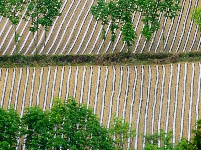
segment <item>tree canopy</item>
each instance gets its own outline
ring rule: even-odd
[[[197,7],[193,9],[192,16],[192,20],[194,20],[196,25],[198,26],[199,31],[201,31],[201,8],[199,7]]]
[[[43,111],[38,107],[33,107],[28,109],[22,119],[23,127],[23,132],[26,136],[25,146],[29,149],[58,149],[62,147],[62,149],[84,149],[88,148],[97,149],[114,149],[113,145],[112,140],[106,128],[102,127],[98,121],[96,116],[91,109],[87,109],[87,107],[77,103],[73,98],[68,98],[63,104],[60,99],[55,99],[54,104],[51,110],[47,111]]]
[[[16,111],[12,108],[8,109],[7,111],[2,108],[0,108],[0,150],[15,150],[17,145],[17,140],[19,136],[19,132],[20,122],[21,124],[20,118]]]
[[[77,103],[73,97],[69,97],[68,99],[63,102],[60,98],[55,98],[52,108],[48,110],[43,110],[37,106],[27,108],[21,119],[16,111],[12,108],[5,110],[2,108],[0,108],[0,150],[14,150],[18,147],[22,147],[18,143],[19,136],[22,138],[21,142],[24,141],[21,145],[25,145],[25,148],[29,150],[48,149],[56,150],[61,149],[112,149],[119,150],[129,148],[128,144],[129,146],[128,139],[133,142],[135,134],[136,134],[134,129],[131,129],[131,125],[123,120],[114,117],[114,119],[111,123],[108,129],[101,125],[97,117],[93,112],[91,108],[89,108],[85,105]],[[165,133],[162,129],[160,132],[149,135],[139,136],[145,141],[144,150],[164,150],[162,149],[177,150],[183,149],[200,150],[201,141],[201,131],[200,133],[201,125],[201,120],[197,120],[196,127],[193,131],[193,136],[190,142],[184,138],[181,139],[178,144],[172,143],[172,132]],[[142,133],[137,133],[139,135]]]
[[[126,42],[128,47],[132,46],[136,37],[135,25],[133,21],[133,15],[137,12],[138,12],[142,15],[142,19],[141,20],[143,23],[142,34],[147,38],[145,39],[149,40],[154,32],[158,30],[160,26],[159,17],[160,13],[163,13],[164,16],[171,19],[178,15],[177,14],[177,13],[180,9],[180,5],[179,7],[180,0],[117,0],[106,2],[104,1],[106,0],[97,0],[97,4],[92,7],[91,10],[92,14],[97,21],[101,21],[103,26],[102,34],[103,39],[107,38],[106,37],[106,33],[105,26],[108,24],[112,35],[111,36],[111,41],[114,41],[116,37],[116,30],[120,28],[121,31],[123,36],[123,41],[125,41]]]

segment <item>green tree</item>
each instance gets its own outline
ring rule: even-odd
[[[49,133],[50,130],[52,130],[52,126],[49,120],[49,116],[48,111],[44,111],[40,108],[36,106],[35,107],[31,107],[27,109],[26,109],[25,113],[22,118],[22,133],[21,133],[24,137],[26,139],[25,142],[26,149],[31,149],[33,150],[50,148],[49,143],[48,143],[51,137],[51,136]]]
[[[150,135],[146,135],[144,136],[145,138],[145,146],[144,150],[165,150],[169,149],[167,150],[172,150],[174,145],[175,144],[171,143],[172,136],[172,132],[165,133],[163,130],[159,130],[161,131]]]
[[[23,19],[27,20],[27,17],[30,17],[31,19],[31,25],[29,28],[29,29],[33,34],[34,37],[34,33],[37,32],[36,41],[34,38],[35,42],[36,52],[37,54],[37,50],[38,50],[36,46],[38,41],[38,30],[40,25],[42,25],[44,27],[45,31],[45,40],[46,38],[46,32],[51,25],[52,27],[53,21],[56,17],[61,15],[61,13],[59,11],[61,7],[62,2],[60,1],[62,0],[28,0],[27,3],[26,17]]]
[[[17,145],[17,139],[19,135],[20,119],[20,118],[16,111],[12,108],[11,108],[7,110],[2,109],[4,108],[0,108],[0,150],[15,150]]]
[[[199,149],[197,150],[201,150],[201,119],[199,119],[198,121],[197,119],[196,125],[196,129],[195,129],[192,131],[194,135],[193,140],[193,144]]]
[[[110,137],[114,138],[114,142],[113,142],[115,146],[116,149],[122,149],[127,148],[128,140],[129,138],[131,142],[132,141],[135,135],[136,131],[133,129],[131,129],[131,124],[128,124],[130,123],[124,121],[123,119],[119,119],[116,117],[115,116],[112,122],[111,122],[109,130],[110,136]]]
[[[170,141],[172,141],[172,132],[170,132],[166,133],[162,130],[161,129],[159,133],[155,133],[150,135],[145,135],[145,146],[144,150],[199,150],[199,145],[197,145],[193,142],[189,141],[183,137],[181,139],[178,144],[174,144]],[[159,143],[160,141],[160,145]]]
[[[177,16],[177,11],[181,10],[180,9],[180,5],[179,7],[180,0],[118,0],[106,2],[103,0],[97,0],[97,4],[93,6],[91,10],[92,14],[97,21],[101,21],[103,26],[103,32],[102,30],[103,39],[107,38],[106,37],[105,26],[109,24],[109,20],[111,23],[109,27],[111,31],[112,36],[111,37],[111,41],[114,41],[116,37],[116,30],[120,28],[121,32],[122,30],[123,40],[127,43],[128,49],[133,44],[136,37],[136,33],[134,29],[134,23],[132,17],[134,13],[139,12],[142,14],[142,21],[144,25],[142,30],[142,34],[146,37],[147,40],[149,40],[154,32],[158,30],[160,26],[159,19],[159,13],[163,13],[165,17],[167,17],[171,19]]]
[[[25,145],[27,149],[61,149],[59,148],[66,149],[114,149],[113,145],[113,141],[109,134],[108,130],[100,125],[95,114],[93,114],[92,110],[83,105],[76,103],[74,98],[69,97],[64,103],[58,97],[54,101],[54,105],[50,111],[43,111],[38,107],[28,108],[24,115],[22,119],[23,127],[23,134],[26,138]]]
[[[25,5],[26,4],[24,0],[1,0],[0,3],[0,16],[2,16],[9,19],[14,27],[15,29],[15,34],[14,38],[16,46],[16,49],[18,49],[18,45],[20,36],[17,32],[17,31],[16,27],[19,22],[20,18],[21,20],[22,14],[23,9],[24,11]]]
[[[197,7],[194,9],[193,8],[192,16],[192,20],[194,20],[196,25],[198,26],[199,31],[201,31],[201,8]]]
[[[87,108],[87,106],[83,105],[77,103],[73,97],[69,97],[63,104],[60,99],[56,99],[54,102],[53,108],[51,110],[51,121],[55,123],[54,126],[57,129],[52,133],[56,136],[55,137],[52,142],[54,147],[57,148],[61,147],[64,149],[89,149],[87,148],[96,149],[113,149],[112,140],[109,136],[107,129],[101,126],[95,114],[93,114],[92,110]],[[63,142],[61,142],[61,138],[63,138]],[[60,143],[57,142],[60,141]]]
[[[183,137],[177,145],[176,145],[174,149],[177,150],[198,150],[198,148],[191,142],[184,138]]]

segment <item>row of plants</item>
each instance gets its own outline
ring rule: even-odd
[[[50,149],[72,149],[76,150],[78,149],[82,150],[87,148],[88,149],[122,149],[126,142],[129,137],[134,137],[135,131],[131,130],[128,123],[123,123],[122,120],[115,118],[108,131],[106,127],[101,126],[96,115],[95,115],[91,109],[84,105],[78,104],[73,97],[69,97],[68,99],[63,102],[61,99],[57,98],[54,99],[53,107],[49,110],[43,110],[37,106],[27,108],[26,111],[22,117],[19,116],[16,111],[12,108],[5,110],[2,108],[0,108],[0,150],[13,150],[17,147],[21,148],[24,144],[27,150]],[[19,136],[22,139],[26,139],[19,146],[17,142]],[[111,138],[115,136],[115,140]]]
[[[116,30],[120,29],[122,33],[123,37],[123,42],[124,40],[129,48],[133,43],[136,38],[136,33],[134,23],[132,16],[137,12],[141,13],[142,17],[142,21],[144,25],[142,30],[142,34],[149,40],[154,32],[158,30],[160,26],[159,17],[161,12],[166,17],[171,19],[176,17],[178,12],[181,8],[180,4],[180,0],[145,0],[123,0],[111,1],[107,2],[104,0],[97,0],[96,4],[92,6],[91,11],[92,14],[97,21],[101,21],[103,26],[102,35],[103,39],[107,38],[106,37],[106,32],[105,27],[111,20],[110,29],[112,34],[111,41],[114,41],[116,37]],[[38,38],[38,32],[39,26],[43,26],[46,32],[48,31],[48,27],[53,25],[53,21],[56,17],[62,15],[59,11],[62,4],[61,0],[1,0],[0,5],[0,16],[2,16],[9,19],[15,28],[15,40],[16,46],[18,45],[20,36],[17,32],[16,25],[19,23],[20,19],[24,19],[26,21],[31,21],[31,25],[29,28],[33,34],[37,31],[35,46],[37,46]]]
[[[132,46],[133,43],[136,38],[136,33],[135,26],[136,22],[133,20],[133,16],[137,13],[141,14],[141,20],[143,24],[141,32],[145,37],[147,40],[151,40],[152,34],[160,28],[160,23],[159,19],[161,13],[165,17],[171,19],[175,18],[178,14],[177,13],[181,10],[181,6],[180,5],[181,1],[179,0],[127,0],[123,0],[111,1],[107,2],[104,0],[97,0],[97,4],[93,6],[91,10],[92,14],[96,20],[101,22],[103,26],[102,35],[103,39],[107,38],[106,37],[106,27],[109,26],[111,33],[111,41],[114,41],[116,37],[116,32],[119,28],[123,37],[122,40],[127,43],[128,49]],[[164,33],[163,35],[163,39],[165,39]],[[164,31],[164,26],[163,29]]]
[[[136,38],[136,34],[135,23],[132,16],[137,13],[139,13],[143,16],[141,20],[144,25],[143,25],[141,33],[145,36],[147,40],[151,39],[152,34],[160,28],[159,16],[162,13],[164,17],[171,19],[175,18],[179,14],[177,14],[181,9],[180,0],[145,0],[123,0],[111,1],[107,2],[104,0],[97,0],[96,4],[91,7],[91,12],[96,21],[101,21],[103,26],[102,33],[102,38],[106,40],[106,28],[108,24],[111,32],[111,41],[114,41],[116,37],[116,32],[119,28],[123,36],[122,40],[127,43],[128,49],[129,51]],[[21,35],[17,31],[17,26],[22,18],[25,21],[29,21],[31,25],[30,25],[29,29],[33,34],[33,38],[35,33],[36,31],[37,33],[36,39],[34,38],[36,50],[36,54],[38,51],[37,45],[38,41],[38,29],[42,26],[45,31],[45,40],[46,38],[46,31],[48,31],[48,28],[53,25],[53,22],[56,17],[61,15],[60,11],[62,4],[62,0],[1,0],[0,5],[0,16],[2,16],[9,19],[14,27],[15,31],[14,39],[16,46],[16,52],[18,49],[18,45]],[[193,9],[192,18],[198,26],[198,27],[201,32],[201,8],[197,7],[198,8]],[[163,44],[166,37],[163,34]],[[165,30],[163,26],[163,30]],[[45,42],[44,45],[45,48]]]
[[[136,53],[122,52],[116,53],[102,54],[94,55],[90,54],[84,55],[37,55],[39,54],[33,55],[20,55],[22,54],[8,55],[0,56],[0,67],[8,68],[17,67],[37,67],[42,66],[40,67],[49,66],[53,66],[74,65],[133,65],[154,64],[160,64],[175,63],[185,61],[185,62],[196,61],[200,61],[201,59],[201,51],[192,51],[194,52],[178,53]]]
[[[1,0],[0,5],[0,16],[2,16],[9,19],[14,27],[15,31],[15,36],[14,38],[16,46],[16,50],[20,39],[20,35],[17,31],[17,26],[22,19],[25,21],[29,21],[30,25],[29,29],[33,34],[33,38],[35,33],[36,31],[37,33],[36,39],[34,39],[36,47],[38,40],[38,31],[40,26],[44,27],[45,33],[45,39],[46,37],[46,32],[51,25],[52,27],[53,21],[56,17],[61,15],[60,10],[62,4],[61,0]]]
[[[92,109],[83,104],[78,104],[73,97],[69,97],[68,99],[63,102],[61,99],[57,98],[54,99],[53,107],[49,110],[43,110],[37,106],[27,108],[23,116],[21,118],[16,111],[12,108],[5,110],[2,108],[0,108],[0,150],[12,150],[16,149],[16,147],[20,148],[24,145],[26,149],[30,150],[45,149],[92,149],[123,149],[127,148],[128,144],[128,138],[130,138],[130,141],[134,140],[134,136],[140,133],[136,133],[134,129],[131,129],[132,125],[120,119],[114,117],[113,121],[108,129],[101,125],[100,124],[97,117],[93,112]],[[159,150],[157,149],[166,150],[166,149],[171,150],[175,149],[179,150],[183,149],[198,150],[201,148],[201,120],[197,120],[196,129],[192,131],[193,133],[192,141],[188,141],[183,137],[178,144],[172,143],[172,132],[165,133],[162,129],[159,133],[155,133],[151,135],[143,135],[142,138],[145,138],[145,145],[144,150]],[[24,141],[19,144],[18,139],[19,137]]]
[[[159,19],[161,14],[168,19],[175,19],[181,9],[181,0],[126,0],[122,0],[110,1],[108,2],[104,0],[97,0],[96,4],[92,6],[91,10],[92,14],[96,20],[101,22],[103,26],[102,31],[102,37],[104,41],[107,35],[106,34],[106,28],[110,27],[109,28],[111,32],[111,40],[113,43],[116,38],[116,34],[117,30],[120,30],[123,37],[122,40],[128,45],[128,51],[133,44],[137,36],[136,33],[137,29],[135,29],[136,21],[132,18],[137,14],[141,14],[141,20],[143,24],[141,31],[142,35],[145,36],[146,40],[150,40],[154,32],[158,31],[159,28],[161,28],[161,21],[163,21],[166,19]],[[191,13],[191,18],[195,23],[198,27],[199,31],[201,31],[201,7],[195,7]],[[165,28],[166,27],[162,26],[163,40],[163,45],[165,42],[165,37],[164,32]]]

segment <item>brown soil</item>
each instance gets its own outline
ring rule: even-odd
[[[18,80],[19,80],[19,69],[14,70],[16,71],[16,75],[15,75],[15,84],[14,83],[13,94],[12,95],[14,95],[12,96],[12,104],[14,108],[17,107],[17,105],[15,106],[15,103],[16,103],[16,90],[17,90]],[[3,85],[3,83],[0,83],[0,85]],[[3,72],[3,69],[2,69]],[[2,77],[4,77],[2,76]],[[5,71],[4,72],[5,72]],[[3,74],[2,74],[3,75]],[[1,86],[0,87],[1,87]],[[7,98],[6,98],[7,99]]]
[[[122,118],[124,112],[125,113],[124,111],[123,113],[123,108],[125,100],[126,85],[127,75],[127,71],[126,67],[122,67],[123,79],[122,77],[121,93],[119,101],[118,112],[118,117]]]
[[[22,96],[18,95],[21,97],[22,102],[21,103],[22,105],[20,109],[22,113],[22,115],[27,107],[27,104],[25,104],[29,102],[30,101],[26,98],[27,96],[27,92],[26,95],[25,96],[25,91],[26,93],[28,89],[28,82],[30,78],[30,74],[28,74],[27,70],[28,72],[29,68],[23,68],[23,71],[22,78],[24,78],[24,79],[21,85],[22,89],[21,92],[22,90],[21,94],[22,92]]]
[[[127,70],[129,69],[129,72],[127,71],[127,76],[129,76],[128,83],[127,88],[128,86],[128,92],[126,97],[125,98],[125,104],[126,102],[125,112],[123,112],[125,116],[125,121],[128,122],[129,122],[130,118],[130,107],[132,100],[132,93],[133,83],[134,85],[133,81],[134,81],[133,79],[135,78],[134,73],[133,67],[126,67]]]
[[[59,92],[60,84],[62,84],[61,80],[61,76],[62,68],[60,65],[57,69],[56,76],[55,86],[54,93],[54,97],[59,97]]]
[[[162,87],[163,92],[162,103],[162,112],[161,110],[162,115],[161,113],[160,129],[163,129],[165,132],[166,122],[166,116],[167,106],[168,94],[168,90],[169,78],[170,74],[169,65],[165,66],[162,66],[161,71],[163,77],[163,73],[162,72],[163,68],[165,69],[164,72],[165,70],[164,75],[165,75],[164,78],[164,85]]]
[[[176,120],[175,129],[176,127],[175,132],[175,137],[176,135],[175,139],[176,141],[179,140],[180,131],[181,123],[181,116],[182,104],[183,96],[182,98],[183,94],[183,84],[184,68],[184,64],[181,64],[179,75],[179,82],[178,87],[179,85],[178,92],[177,107],[177,109],[173,111],[177,112],[176,113]],[[175,100],[176,102],[176,99]]]
[[[175,88],[176,84],[177,70],[177,65],[174,66],[173,64],[172,77],[172,79],[171,86],[172,84],[171,88],[172,86],[170,93],[171,91],[170,103],[169,112],[168,121],[169,119],[168,126],[168,132],[173,130],[173,123],[174,111],[175,97]]]
[[[95,68],[91,66],[90,67],[90,72],[92,72],[91,81],[91,87],[90,88],[91,92],[90,90],[89,104],[91,109],[95,108],[94,107],[95,101],[94,100],[95,94],[95,90],[93,89],[96,89],[96,78],[97,80],[96,76],[97,78],[96,73],[94,70],[96,67]],[[82,70],[81,79],[84,71],[84,70]],[[80,82],[80,86],[81,88],[81,84]]]
[[[29,71],[29,75],[28,79],[26,92],[25,99],[26,99],[25,103],[24,108],[29,108],[27,107],[31,106],[30,99],[30,94],[32,94],[31,91],[32,82],[33,76],[33,68],[27,68]]]
[[[32,106],[38,105],[37,104],[37,96],[39,85],[40,80],[40,76],[41,68],[36,68],[35,72],[36,72],[35,80],[34,85],[33,98],[32,102]]]
[[[142,73],[141,75],[141,70],[140,66],[136,66],[137,68],[137,76],[138,74],[137,79],[138,77],[135,93],[134,92],[135,96],[135,97],[133,109],[133,116],[132,123],[134,128],[136,128],[137,126],[137,120],[136,122],[138,115],[138,113],[140,110],[139,106],[140,102],[140,87],[141,77]],[[138,124],[139,125],[138,128],[139,126],[140,128],[141,124]],[[134,141],[136,140],[135,138]]]
[[[144,73],[142,75],[143,80],[142,87],[143,92],[142,93],[141,105],[140,116],[139,125],[140,123],[139,129],[139,133],[144,133],[144,130],[146,130],[144,124],[146,120],[147,122],[147,118],[145,118],[145,114],[147,101],[147,90],[148,90],[147,88],[149,76],[148,70],[148,66],[142,66],[141,71],[142,73],[142,69],[144,70]],[[139,136],[138,141],[138,145],[140,149],[142,148],[142,146],[141,148],[143,140],[142,136]],[[142,83],[142,78],[141,81]]]
[[[188,63],[186,81],[185,80],[186,85],[184,88],[184,81],[185,63],[180,63],[179,77],[180,76],[178,87],[178,100],[175,96],[176,92],[176,84],[178,68],[178,64],[173,64],[173,71],[171,87],[171,91],[168,90],[170,82],[170,64],[162,66],[158,65],[159,73],[158,84],[157,88],[155,112],[153,112],[154,107],[153,106],[155,98],[156,74],[156,66],[148,66],[144,65],[144,74],[142,74],[142,66],[129,66],[124,67],[120,66],[109,66],[108,67],[92,66],[94,67],[86,66],[86,73],[83,78],[84,66],[78,67],[72,67],[71,75],[69,81],[69,91],[67,91],[67,82],[70,66],[58,67],[44,67],[41,89],[39,99],[37,99],[38,90],[40,82],[40,76],[42,68],[36,68],[36,73],[34,79],[34,87],[33,94],[31,91],[34,68],[29,68],[29,73],[27,85],[25,85],[27,73],[27,68],[16,68],[16,73],[11,101],[13,106],[17,102],[17,111],[21,114],[22,108],[24,91],[27,94],[25,98],[24,107],[26,109],[29,105],[35,106],[38,100],[41,107],[43,107],[45,96],[47,93],[47,98],[46,109],[48,109],[50,105],[52,96],[53,81],[55,72],[56,70],[56,79],[53,94],[54,97],[58,96],[60,85],[62,85],[61,96],[63,100],[68,95],[73,95],[74,91],[75,77],[77,69],[79,69],[77,78],[76,99],[79,103],[81,90],[83,91],[83,97],[82,102],[87,104],[87,101],[91,68],[93,72],[91,80],[91,90],[89,98],[89,104],[93,110],[96,106],[96,113],[100,119],[102,109],[104,110],[103,117],[103,125],[107,125],[109,120],[109,115],[115,115],[117,111],[120,119],[124,115],[126,121],[130,121],[130,116],[132,114],[131,122],[133,128],[136,128],[137,122],[136,123],[138,113],[140,113],[140,117],[138,129],[140,133],[143,133],[145,129],[145,122],[147,126],[146,131],[148,135],[152,130],[152,118],[154,113],[154,119],[153,128],[154,132],[157,132],[159,128],[164,129],[166,128],[166,122],[168,118],[168,131],[173,130],[173,126],[175,126],[175,141],[178,142],[180,136],[181,126],[181,119],[183,96],[183,90],[185,89],[186,98],[184,110],[184,116],[182,136],[186,137],[188,136],[189,116],[189,109],[191,97],[192,95],[191,120],[191,129],[194,128],[196,117],[196,113],[197,95],[199,91],[197,90],[200,73],[199,63]],[[12,80],[14,69],[10,68],[9,71],[8,78],[6,82],[7,85],[5,91],[3,91],[4,82],[5,82],[6,69],[1,69],[0,84],[0,93],[5,93],[4,103],[3,107],[6,108],[9,102],[12,84]],[[95,107],[95,96],[98,77],[98,70],[100,67],[100,80],[98,90],[98,95],[97,104]],[[20,71],[22,69],[22,74],[21,83],[19,89],[19,94],[16,98],[17,87],[19,79]],[[108,68],[107,85],[105,95],[103,95],[104,85],[105,84],[106,68]],[[148,115],[145,119],[145,111],[147,104],[148,90],[150,90],[150,95],[148,106]],[[170,112],[167,119],[168,96],[169,92],[171,96],[170,101]],[[111,107],[110,106],[112,90],[113,78],[115,78],[114,86],[115,86]],[[142,77],[143,77],[142,97],[141,106],[139,109]],[[142,147],[142,136],[139,134],[138,141],[138,148]],[[177,100],[176,124],[174,125],[175,101]],[[165,79],[164,85],[162,85],[163,67],[165,67]],[[192,81],[193,70],[191,65],[195,65],[194,80]],[[162,106],[162,114],[159,122],[159,115],[160,105]],[[136,77],[137,77],[137,83],[136,88],[133,89],[133,85]],[[120,86],[121,69],[122,68],[123,74],[122,79],[122,83]],[[133,91],[134,90],[134,103],[131,107]],[[30,105],[30,93],[34,95]],[[191,95],[191,83],[193,83],[193,92]],[[85,82],[83,89],[82,88],[82,81],[84,78]],[[119,99],[118,98],[119,90],[121,86],[121,93]],[[162,88],[164,93],[162,101],[161,98]],[[151,68],[151,77],[149,77],[149,67]],[[151,82],[150,88],[148,89],[149,78]],[[48,72],[50,68],[50,76],[47,80]],[[62,73],[62,69],[64,69],[62,82],[61,83]],[[103,102],[103,96],[105,96],[104,106],[102,106]],[[137,68],[137,76],[135,73],[135,67]],[[135,139],[133,139],[131,143],[135,144]],[[128,88],[128,94],[126,95],[126,88]],[[46,85],[48,85],[48,89],[46,92]],[[119,100],[119,105],[117,110],[118,99]],[[130,115],[132,106],[133,111]],[[109,114],[110,107],[111,109],[111,114]],[[129,75],[129,81],[126,80]],[[130,68],[130,74],[128,71]],[[125,103],[127,107],[124,107]],[[199,114],[200,112],[200,106],[199,108]]]
[[[67,1],[61,16],[60,16],[55,25],[53,30],[49,29],[49,32],[47,32],[47,36],[50,35],[49,39],[47,39],[47,43],[46,47],[42,52],[43,54],[47,52],[52,45],[52,48],[49,53],[50,54],[54,53],[59,42],[61,42],[56,53],[60,53],[64,49],[63,54],[67,54],[72,47],[70,54],[73,54],[78,51],[79,54],[82,53],[84,48],[86,47],[86,51],[83,53],[87,54],[91,52],[93,53],[97,53],[100,47],[99,53],[105,53],[107,47],[110,43],[109,47],[108,52],[111,52],[114,47],[110,42],[110,32],[107,33],[107,37],[104,43],[103,42],[101,35],[102,34],[98,35],[101,25],[100,21],[95,27],[95,20],[94,18],[90,23],[91,16],[92,18],[91,12],[86,13],[90,9],[91,1],[88,1],[74,29],[73,27],[83,6],[86,1],[81,1],[74,14],[73,11],[75,10],[76,4],[80,1],[76,0],[77,1]],[[189,39],[187,37],[188,31],[190,27],[191,17],[191,13],[195,5],[195,1],[193,1],[190,7],[188,7],[189,1],[185,1],[185,4],[180,21],[178,16],[174,19],[174,23],[172,28],[170,29],[171,20],[168,20],[164,27],[164,34],[166,38],[169,28],[171,31],[169,38],[168,36],[168,41],[167,46],[165,50],[167,52],[174,41],[171,52],[175,52],[178,46],[180,51],[188,51],[190,47],[193,38],[200,35],[194,34],[196,27],[194,24],[192,28]],[[25,21],[22,21],[19,25],[18,33],[21,33],[24,26],[26,25],[26,27],[20,40],[19,46],[20,48],[25,41],[25,45],[22,49],[21,53],[25,53],[27,50],[33,38],[29,31],[30,21],[27,26]],[[6,26],[5,32],[3,30],[2,37],[0,40],[6,38],[6,40],[1,48],[1,55],[11,40],[11,43],[8,48],[9,51],[5,54],[10,54],[11,50],[13,50],[15,44],[14,39],[11,38],[14,33],[14,27],[9,31],[7,30],[11,25],[10,20]],[[144,24],[140,21],[136,31],[138,35],[134,45],[133,44],[132,50],[134,51],[137,45],[137,52],[140,52],[143,47],[144,42],[145,38],[139,36],[142,28]],[[151,51],[155,51],[158,42],[160,42],[157,51],[162,53],[163,46],[163,42],[162,38],[159,39],[162,29],[164,18],[163,16],[160,21],[161,28],[158,31],[154,39]],[[39,45],[39,50],[42,48],[45,41],[43,33],[44,33],[43,28],[40,28],[38,33],[39,37],[42,41]],[[119,41],[114,41],[118,43],[115,51],[118,51],[123,47],[122,36]],[[196,38],[192,50],[196,50],[199,42],[199,38]],[[35,47],[33,42],[28,51],[30,55]],[[136,13],[134,20],[134,26],[135,26],[139,16],[139,13]],[[147,43],[143,51],[147,52],[151,42],[147,42]],[[6,22],[5,18],[1,21],[0,29],[2,29]],[[64,17],[67,12],[69,8],[71,3],[74,3],[65,19]],[[174,32],[175,34],[177,24],[179,24],[177,33],[174,38]],[[84,25],[80,26],[82,23],[85,16],[87,14],[86,20],[84,20]],[[186,15],[188,15],[187,21],[184,23]],[[177,45],[181,38],[181,46]],[[117,34],[117,38],[120,33],[118,29]],[[66,44],[68,37],[70,42]],[[82,45],[80,49],[78,49],[78,45]],[[184,47],[184,46],[187,41],[189,43]],[[7,37],[5,36],[8,31],[9,32]],[[83,37],[85,32],[87,33],[85,37]],[[67,30],[63,33],[66,26]],[[64,33],[63,39],[60,38]],[[60,24],[62,26],[60,30],[59,29]],[[72,37],[69,36],[72,31]],[[126,50],[126,46],[122,49]],[[62,25],[62,20],[65,20]],[[59,32],[57,37],[56,34],[57,32]],[[86,44],[89,40],[89,45]],[[88,26],[90,27],[86,32]],[[96,29],[92,32],[94,27]],[[56,39],[55,44],[53,41]],[[73,45],[74,41],[76,43]],[[72,17],[72,20],[69,18]],[[28,39],[26,40],[27,35]],[[64,47],[65,43],[66,47]],[[90,39],[88,38],[93,37]]]
[[[18,97],[17,101],[18,99],[17,110],[19,112],[24,111],[22,109],[23,101],[22,103],[24,89],[25,85],[25,78],[23,76],[25,75],[26,77],[26,68],[19,68],[22,69],[22,74],[20,84],[18,96]]]
[[[112,80],[110,71],[112,71],[110,67],[109,68],[107,67],[104,68],[105,72],[105,77],[103,81],[101,82],[105,83],[105,78],[107,78],[106,85],[103,86],[107,86],[106,87],[102,89],[106,92],[104,93],[106,94],[102,95],[102,100],[104,97],[104,112],[103,121],[103,125],[104,125],[106,126],[108,122],[109,112],[110,99],[112,87],[111,86],[112,82],[111,82]],[[108,74],[106,77],[106,71],[108,68]]]
[[[163,75],[162,67],[160,66],[158,66],[158,71],[159,69],[158,74],[158,87],[154,90],[157,90],[156,102],[154,116],[155,114],[154,121],[154,132],[158,132],[160,128],[158,125],[159,118],[160,108],[161,101],[160,97],[161,98],[162,82],[162,73]],[[157,69],[156,72],[157,74]],[[156,77],[157,79],[157,76]]]
[[[195,129],[196,119],[197,121],[196,116],[196,112],[197,98],[197,94],[199,91],[197,89],[199,82],[198,83],[198,78],[199,72],[198,63],[195,63],[193,64],[195,68],[193,85],[193,90],[192,97],[193,95],[192,100],[191,115],[191,125],[190,129]],[[192,136],[192,133],[191,134]]]
[[[71,70],[71,75],[69,81],[70,79],[69,83],[69,87],[68,96],[73,96],[74,89],[74,85],[75,77],[76,67],[72,67]]]
[[[63,71],[63,76],[62,83],[62,87],[61,91],[62,89],[61,93],[61,97],[60,98],[64,99],[62,100],[66,99],[65,95],[66,97],[66,85],[68,73],[67,74],[68,68],[65,66],[62,67]],[[60,84],[61,84],[61,83],[60,82]]]
[[[8,97],[9,97],[9,88],[11,84],[11,80],[12,81],[9,77],[13,78],[12,77],[12,76],[9,75],[11,73],[12,75],[12,70],[10,70],[8,69],[7,68],[6,73],[7,71],[8,70],[8,76],[6,81],[5,82],[6,86],[5,87],[4,98],[3,99],[4,103],[3,104],[3,108],[6,108],[4,109],[8,108],[8,103],[5,98]],[[3,88],[4,90],[4,86],[3,84]],[[0,96],[3,96],[3,92],[2,95]]]
[[[54,73],[55,67],[47,67],[49,68],[45,71],[49,72],[50,69],[50,72],[49,79],[46,83],[47,77],[46,75],[46,79],[44,79],[45,84],[44,82],[45,86],[46,86],[47,83],[48,88],[47,93],[46,106],[42,106],[46,109],[49,109],[50,105],[51,98],[52,94],[53,85],[54,79]]]
[[[120,85],[119,86],[120,82],[120,67],[119,66],[115,66],[113,72],[115,80],[114,90],[114,94],[113,98],[114,100],[113,101],[112,110],[112,114],[115,116],[117,116],[117,106],[118,102],[117,104],[118,96],[118,92]],[[109,77],[112,78],[114,77]]]
[[[89,84],[90,70],[90,66],[89,68],[87,65],[85,74],[84,79],[83,93],[82,102],[86,104],[87,104],[88,98],[87,100],[88,92],[89,92],[88,89]],[[81,93],[81,89],[77,89],[80,91]],[[79,73],[82,75],[82,72]],[[82,81],[80,84],[82,85]]]

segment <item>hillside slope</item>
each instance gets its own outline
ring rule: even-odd
[[[163,128],[166,132],[172,130],[174,135],[173,142],[177,142],[181,136],[183,136],[189,139],[191,135],[191,129],[194,129],[195,121],[200,117],[201,111],[200,99],[201,73],[201,63],[178,63],[180,64],[133,66],[84,66],[74,67],[70,66],[56,67],[28,68],[12,68],[8,69],[4,68],[0,68],[0,91],[1,95],[0,100],[0,106],[6,108],[11,105],[22,115],[25,109],[29,106],[33,106],[38,105],[44,109],[49,109],[52,105],[53,97],[61,97],[63,100],[69,96],[74,96],[78,102],[84,103],[91,107],[100,119],[100,123],[108,127],[113,115],[120,117],[131,123],[133,128],[136,128],[137,132],[145,134],[156,132]],[[140,150],[143,146],[143,138],[136,136],[134,140],[130,141],[130,146]]]
[[[80,0],[63,0],[63,4],[61,9],[62,15],[56,19],[53,25],[50,29],[47,35],[47,39],[45,41],[45,32],[41,27],[38,33],[39,33],[39,40],[37,43],[38,49],[38,53],[43,54],[93,54],[117,52],[126,50],[126,46],[121,40],[121,35],[118,30],[117,38],[113,44],[110,41],[110,35],[104,43],[101,37],[101,31],[102,27],[100,23],[96,22],[93,18],[90,11],[91,6],[95,4],[95,0],[88,0],[84,1]],[[163,48],[165,52],[183,52],[190,51],[199,50],[201,41],[200,38],[200,32],[199,32],[191,19],[191,14],[194,7],[201,5],[201,0],[183,0],[181,4],[182,8],[178,16],[173,20],[168,20],[164,17],[160,17],[161,28],[158,32],[154,33],[153,38],[148,42],[146,42],[144,37],[140,34],[142,23],[138,20],[141,19],[141,14],[136,13],[133,17],[134,22],[136,27],[136,31],[138,35],[134,45],[133,46],[131,51],[135,53],[140,52],[163,52]],[[10,20],[0,17],[0,55],[11,54],[18,52],[24,54],[33,54],[36,50],[34,44],[34,37],[30,31],[29,33],[29,28],[30,22],[21,21],[17,27],[17,31],[21,36],[19,45],[19,49],[17,51],[14,42],[14,28],[9,21]],[[163,32],[165,37],[165,41],[163,41]],[[107,34],[109,34],[107,28]],[[46,46],[44,48],[44,42]]]

